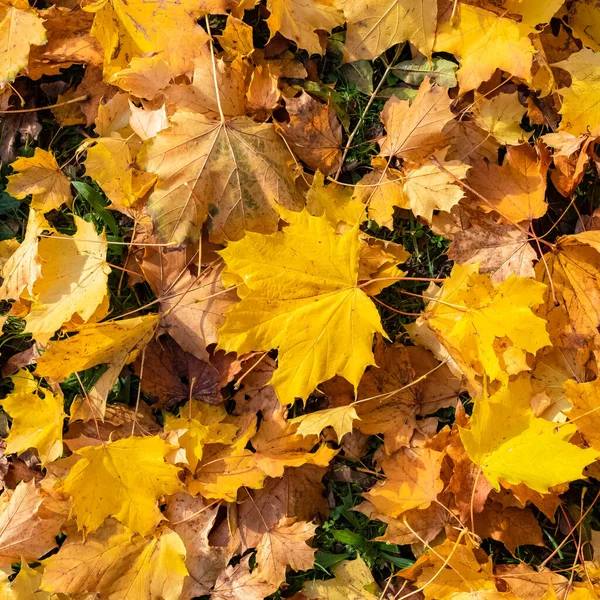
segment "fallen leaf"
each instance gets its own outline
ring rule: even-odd
[[[364,292],[357,287],[358,267],[359,231],[356,227],[342,235],[337,234],[324,217],[312,217],[306,211],[287,215],[290,224],[283,232],[267,236],[249,232],[241,241],[230,244],[222,253],[227,266],[227,276],[230,283],[244,282],[242,300],[227,313],[225,325],[219,330],[219,347],[228,351],[243,352],[279,348],[278,367],[271,382],[282,404],[293,403],[296,396],[305,400],[318,384],[338,373],[357,386],[366,366],[372,363],[371,345],[373,333],[382,331],[377,311]],[[294,323],[302,319],[307,329],[289,328],[289,313],[294,313]],[[269,286],[269,280],[277,273],[277,287]],[[249,330],[246,319],[256,324]],[[352,316],[361,314],[360,322],[355,321]],[[324,255],[322,248],[329,248],[328,255]],[[306,266],[298,272],[300,263]],[[301,247],[302,257],[297,255]]]
[[[502,542],[514,556],[517,547],[523,545],[531,545],[544,546],[542,530],[531,509],[521,509],[512,507],[504,508],[498,503],[493,503],[488,505],[476,518],[476,533],[484,539],[489,538]]]
[[[474,122],[484,131],[495,138],[502,145],[518,145],[527,141],[531,134],[523,130],[520,126],[521,121],[527,109],[519,101],[517,94],[507,93],[501,93],[490,99],[477,94],[473,107]]]
[[[500,486],[500,478],[511,484],[525,483],[528,487],[541,493],[547,493],[550,487],[580,478],[583,469],[598,457],[598,451],[591,449],[582,449],[568,442],[576,430],[575,425],[565,424],[558,428],[551,422],[535,417],[530,407],[530,400],[533,394],[529,380],[522,377],[509,385],[501,387],[495,394],[477,399],[470,423],[470,429],[460,428],[460,436],[466,451],[473,462],[481,467],[483,474],[497,491]],[[545,467],[549,460],[553,468]]]
[[[418,48],[425,56],[431,57],[435,38],[435,25],[437,17],[437,5],[419,0],[401,3],[396,0],[378,0],[372,3],[365,1],[342,0],[339,4],[343,10],[345,18],[348,23],[344,53],[344,62],[351,62],[363,59],[375,59],[394,45],[408,41]]]
[[[15,174],[8,177],[6,192],[18,199],[23,200],[29,195],[33,195],[30,205],[32,209],[45,213],[51,210],[60,208],[63,203],[69,206],[73,203],[69,180],[61,171],[53,154],[36,147],[33,158],[19,158],[11,164]]]
[[[567,412],[568,417],[572,420],[576,427],[583,435],[593,448],[600,451],[600,437],[598,433],[597,425],[599,420],[598,409],[600,405],[600,390],[597,381],[582,383],[572,380],[566,379],[563,385],[566,398],[573,407]]]
[[[381,593],[368,567],[360,556],[354,560],[342,562],[331,568],[334,579],[323,581],[311,581],[304,584],[302,592],[306,598],[313,599],[336,600],[374,600],[379,597]]]
[[[72,498],[73,511],[79,528],[89,532],[95,531],[107,517],[113,516],[135,532],[146,534],[152,531],[163,518],[156,504],[157,500],[165,494],[173,494],[181,489],[181,484],[177,476],[179,469],[164,462],[164,458],[170,449],[169,445],[156,436],[143,438],[132,436],[127,438],[95,447],[80,448],[76,453],[83,458],[74,465],[64,483],[64,489]]]
[[[38,252],[41,263],[41,276],[36,279],[32,289],[33,302],[26,319],[26,329],[39,343],[46,343],[62,325],[76,317],[84,323],[90,319],[102,304],[108,293],[108,276],[111,270],[106,261],[107,246],[105,233],[97,235],[94,224],[74,215],[77,232],[72,236],[54,236],[41,239],[38,244]]]
[[[272,124],[257,124],[246,118],[240,118],[220,123],[213,122],[202,115],[187,113],[176,113],[171,119],[171,126],[145,142],[137,158],[139,166],[158,175],[158,182],[148,201],[148,212],[152,215],[157,232],[163,240],[179,243],[185,240],[198,240],[203,222],[210,215],[211,237],[216,241],[240,239],[245,231],[268,233],[276,231],[279,220],[279,215],[272,202],[291,209],[299,209],[302,203],[295,187],[288,161],[292,159]]]
[[[179,600],[184,580],[187,575],[185,564],[185,547],[177,534],[167,529],[160,531],[158,535],[146,540],[138,536],[134,536],[115,520],[109,519],[99,530],[85,537],[76,535],[68,539],[59,552],[46,561],[41,588],[50,591],[72,592],[91,591],[122,600],[131,597],[147,600],[158,598],[166,600]]]
[[[377,512],[395,518],[405,512],[415,508],[427,509],[437,498],[444,486],[440,476],[442,454],[432,449],[402,449],[382,461],[381,466],[386,477],[385,481],[367,492],[364,497],[373,504]]]
[[[428,77],[421,85],[417,94],[412,104],[405,100],[400,100],[394,96],[387,101],[381,114],[381,119],[385,126],[387,134],[380,142],[382,156],[403,158],[410,161],[417,162],[433,154],[436,149],[444,145],[447,139],[442,132],[445,125],[454,118],[450,110],[451,101],[447,89],[433,85]]]
[[[497,591],[493,581],[491,558],[467,539],[465,544],[459,539],[455,541],[447,540],[442,544],[430,548],[428,552],[419,557],[415,564],[399,572],[399,576],[416,581],[420,588],[425,582],[430,581],[429,585],[423,589],[424,595],[427,600],[432,600],[451,597],[462,592]]]
[[[334,28],[344,24],[344,16],[332,0],[313,0],[309,2],[302,0],[268,0],[267,5],[270,15],[266,21],[271,33],[271,40],[277,31],[285,37],[294,42],[301,48],[305,49],[311,54],[319,54],[323,53],[316,30],[323,30],[329,32]]]
[[[460,264],[479,264],[480,273],[490,274],[492,282],[497,283],[504,281],[511,275],[519,277],[535,277],[533,264],[537,257],[526,233],[514,226],[497,224],[493,222],[485,222],[483,226],[475,225],[455,235],[448,252],[448,258]]]
[[[306,522],[297,522],[292,518],[283,518],[275,527],[264,533],[256,548],[257,576],[274,585],[278,586],[285,582],[286,576],[286,570],[288,566],[294,571],[307,571],[313,567],[315,550],[307,544],[315,535],[316,525]]]
[[[531,81],[531,71],[534,48],[528,36],[533,30],[528,26],[500,16],[476,6],[461,3],[458,7],[456,21],[451,20],[438,27],[434,51],[439,52],[447,52],[455,54],[460,58],[460,65],[457,74],[460,89],[462,94],[477,88],[481,83],[490,79],[496,69],[500,69],[527,82]]]
[[[209,546],[209,533],[215,522],[219,507],[208,504],[201,497],[195,498],[185,493],[180,492],[168,498],[165,515],[170,522],[170,527],[179,535],[186,549],[186,566],[188,574],[183,583],[183,589],[180,596],[181,600],[190,600],[195,597],[209,594],[219,575],[225,568],[227,564],[226,548]]]
[[[507,380],[506,366],[502,366],[503,355],[494,346],[495,340],[507,337],[512,343],[513,349],[523,353],[535,354],[539,349],[550,344],[545,321],[533,313],[532,308],[542,304],[545,289],[538,281],[512,276],[500,284],[493,284],[488,275],[478,274],[478,265],[455,265],[449,278],[431,300],[420,320],[430,326],[437,334],[441,343],[459,364],[464,365],[465,375],[472,379],[474,373],[487,376],[492,380]],[[525,321],[529,325],[524,329]]]
[[[352,406],[344,406],[315,412],[290,420],[291,423],[298,423],[297,433],[302,436],[319,435],[322,431],[328,427],[332,427],[336,433],[339,442],[345,434],[351,432],[353,428],[353,424],[355,420],[360,420],[355,408]]]
[[[0,297],[5,300],[18,300],[23,292],[26,289],[30,297],[33,293],[33,287],[36,281],[41,275],[41,262],[39,254],[39,236],[44,230],[51,229],[43,215],[32,209],[29,213],[24,239],[16,250],[6,261],[2,268],[3,283],[0,289]]]
[[[440,162],[441,168],[436,164],[427,164],[413,170],[407,171],[404,186],[404,192],[409,200],[411,209],[415,215],[424,217],[430,223],[435,209],[448,212],[466,195],[464,189],[458,184],[458,180],[464,180],[470,167],[458,161]]]
[[[99,6],[89,5],[84,8],[96,14],[91,32],[104,48],[104,75],[109,76],[126,67],[128,62],[134,57],[140,57],[149,53],[161,53],[168,61],[176,75],[182,74],[189,69],[191,61],[207,41],[207,35],[197,22],[198,17],[202,16],[202,8],[199,3],[170,1],[163,4],[156,2],[149,3],[138,0],[125,4],[118,0],[110,0]]]
[[[331,106],[319,102],[304,91],[299,97],[286,100],[286,109],[290,118],[289,122],[281,124],[280,129],[290,148],[311,170],[318,170],[325,175],[335,174],[342,162],[342,129],[335,112]]]
[[[564,60],[556,63],[553,66],[566,70],[571,76],[571,86],[557,90],[562,97],[560,130],[576,135],[590,133],[596,136],[600,130],[600,109],[595,101],[600,84],[600,64],[597,53],[589,49],[585,48]]]
[[[541,217],[547,212],[548,205],[545,199],[547,164],[537,153],[535,148],[528,145],[519,146],[509,146],[505,160],[501,167],[492,163],[478,163],[474,165],[469,174],[468,183],[481,195],[476,198],[484,210],[496,210],[510,225]]]
[[[249,566],[249,557],[245,557],[237,565],[228,567],[219,575],[211,595],[212,600],[263,600],[263,598],[273,593],[277,590],[277,586],[259,579],[256,570],[251,572]]]
[[[20,454],[29,449],[34,448],[38,451],[42,466],[59,458],[63,452],[62,433],[65,416],[63,408],[64,400],[62,393],[53,393],[49,390],[42,388],[29,371],[24,369],[12,377],[15,389],[1,403],[3,410],[10,415],[13,420],[9,435],[6,441],[5,454]]]
[[[4,87],[8,83],[12,82],[17,76],[20,70],[27,66],[31,46],[39,46],[47,43],[46,31],[43,25],[43,21],[34,9],[30,8],[28,2],[3,2],[0,8],[0,44],[2,58],[0,62],[0,87]]]
[[[10,565],[24,558],[30,562],[34,562],[57,546],[55,538],[60,532],[62,521],[52,518],[43,518],[43,496],[39,493],[34,481],[19,483],[13,492],[5,489],[0,498],[0,566],[10,569]]]

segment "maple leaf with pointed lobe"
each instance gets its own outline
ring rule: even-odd
[[[286,213],[290,225],[281,232],[270,235],[248,233],[242,240],[230,244],[221,253],[227,265],[227,279],[232,283],[243,283],[240,302],[227,311],[225,324],[219,331],[219,348],[240,353],[279,348],[279,362],[272,383],[282,404],[293,403],[296,397],[306,399],[319,383],[339,374],[356,386],[366,367],[373,362],[371,347],[374,332],[383,332],[377,310],[363,290],[358,287],[359,230],[357,226],[340,236],[323,217],[313,217],[305,211],[299,213]]]

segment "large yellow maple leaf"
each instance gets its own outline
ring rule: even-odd
[[[167,241],[180,243],[186,240],[197,240],[204,221],[210,216],[209,226],[214,242],[241,238],[245,230],[266,233],[276,232],[280,216],[272,203],[291,209],[299,209],[303,202],[295,186],[290,164],[292,157],[277,134],[272,124],[259,124],[245,117],[234,118],[223,123],[214,121],[201,114],[179,112],[171,118],[171,126],[146,142],[137,156],[139,166],[158,175],[158,182],[148,201],[148,210],[153,218],[158,236]]]
[[[15,386],[13,391],[1,402],[3,409],[12,417],[13,421],[6,443],[5,454],[22,453],[31,448],[37,449],[42,466],[59,458],[63,451],[62,432],[65,415],[63,408],[64,404],[62,393],[54,393],[41,387],[29,371],[23,369],[12,377]]]
[[[27,66],[31,45],[42,45],[46,43],[47,39],[43,21],[38,15],[36,11],[30,8],[29,3],[25,0],[1,0],[0,5],[0,88],[13,81],[21,69]]]
[[[154,529],[163,518],[156,502],[161,496],[174,493],[183,489],[178,477],[178,468],[165,462],[164,458],[173,448],[156,436],[144,438],[133,436],[99,446],[79,449],[76,453],[82,457],[72,468],[64,483],[64,491],[72,496],[72,504],[78,527],[87,531],[95,531],[106,518],[113,516],[133,531],[145,535]]]
[[[36,148],[32,158],[20,157],[11,164],[14,174],[9,176],[5,192],[20,200],[24,199],[27,195],[32,194],[31,208],[46,213],[53,209],[58,209],[64,203],[68,205],[72,204],[72,197],[69,179],[63,174],[53,154],[40,148]]]
[[[437,15],[437,3],[424,0],[378,0],[374,1],[360,0],[342,0],[338,3],[343,9],[348,25],[344,50],[344,62],[352,62],[363,59],[371,60],[376,58],[394,45],[408,41],[415,45],[424,54],[430,57],[433,49]]]
[[[88,321],[102,304],[108,293],[108,275],[111,270],[106,261],[107,245],[105,234],[97,234],[94,224],[74,215],[77,231],[72,237],[58,236],[40,239],[38,246],[38,250],[42,265],[41,274],[33,286],[33,302],[29,313],[26,317],[26,332],[31,333],[37,341],[45,342],[64,324],[76,316],[82,322]]]
[[[478,264],[472,265],[455,265],[450,276],[439,291],[433,296],[420,320],[426,322],[436,333],[440,342],[455,360],[461,365],[467,376],[472,376],[473,372],[480,375],[485,374],[491,380],[507,380],[509,371],[512,374],[528,368],[525,362],[525,353],[535,354],[539,349],[550,344],[550,339],[546,330],[546,321],[535,315],[532,310],[543,302],[545,285],[531,279],[518,278],[513,275],[500,284],[493,284],[489,276],[478,273]],[[511,345],[505,350],[494,343],[504,338],[510,340]]]
[[[177,1],[173,0],[162,1],[156,0],[100,0],[86,3],[85,10],[95,13],[95,17],[91,32],[104,48],[104,69],[106,78],[127,67],[131,58],[157,53],[169,63],[175,75],[190,69],[193,58],[209,38],[196,20],[203,14],[201,4],[192,0]]]
[[[226,322],[219,331],[219,348],[240,353],[279,348],[279,361],[272,383],[282,404],[293,403],[296,397],[306,399],[318,384],[338,374],[344,377],[356,387],[366,367],[373,363],[372,344],[374,333],[383,331],[378,312],[364,291],[358,287],[359,230],[357,226],[340,236],[332,227],[325,216],[314,217],[304,211],[300,213],[288,213],[286,218],[291,224],[281,232],[270,235],[248,233],[242,240],[232,243],[221,253],[227,265],[227,276],[230,283],[244,283],[238,290],[241,300],[226,314]]]
[[[594,449],[582,449],[568,442],[576,431],[574,424],[562,424],[558,427],[552,422],[536,417],[530,407],[533,392],[528,378],[523,377],[502,387],[495,394],[477,399],[470,423],[470,429],[460,428],[460,437],[470,459],[481,468],[485,477],[496,489],[500,490],[500,479],[511,484],[523,484],[540,493],[547,493],[550,487],[579,479],[584,468],[600,456],[600,452]]]
[[[459,3],[458,21],[450,20],[439,26],[434,50],[438,52],[450,52],[460,58],[460,66],[457,75],[461,93],[465,93],[478,87],[481,83],[490,79],[496,69],[501,69],[526,81],[531,80],[531,70],[533,57],[535,50],[528,36],[534,29],[525,25],[475,6]]]

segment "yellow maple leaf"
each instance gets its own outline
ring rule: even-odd
[[[199,114],[178,112],[170,119],[171,126],[145,142],[137,157],[137,163],[143,168],[156,174],[159,180],[148,202],[148,212],[152,215],[158,235],[166,241],[180,243],[186,240],[197,240],[205,220],[210,213],[211,237],[216,241],[240,239],[245,230],[269,233],[277,230],[279,215],[272,203],[291,209],[300,209],[303,202],[296,188],[289,162],[293,159],[272,124],[258,124],[243,116],[220,123]]]
[[[130,148],[126,140],[119,137],[103,137],[84,142],[80,149],[84,148],[88,151],[84,164],[87,175],[98,182],[100,186],[107,196],[116,207],[130,207],[141,197],[149,191],[156,179],[155,175],[137,170],[132,165],[133,160]]]
[[[546,330],[546,321],[535,315],[532,310],[543,302],[545,285],[531,279],[509,276],[503,283],[493,284],[489,276],[478,273],[478,264],[472,265],[455,265],[450,276],[439,291],[432,298],[420,320],[428,324],[437,334],[440,342],[461,366],[469,377],[471,370],[480,375],[486,374],[490,380],[504,380],[508,378],[506,367],[500,361],[509,359],[503,357],[502,348],[495,348],[495,341],[506,337],[513,344],[509,349],[512,356],[516,352],[524,357],[526,352],[534,354],[541,348],[550,344],[550,339]]]
[[[217,37],[221,46],[225,52],[227,59],[232,60],[239,57],[248,57],[254,52],[253,33],[253,28],[231,14],[227,19],[226,25],[221,35]]]
[[[282,404],[293,403],[296,397],[306,399],[318,384],[339,373],[356,387],[366,367],[374,362],[371,347],[374,333],[383,331],[377,310],[363,290],[358,287],[359,230],[357,226],[340,236],[324,217],[314,217],[304,211],[286,216],[290,223],[283,231],[269,236],[249,233],[241,240],[230,244],[222,253],[231,282],[242,282],[241,299],[226,315],[226,322],[219,331],[219,348],[240,353],[279,348],[279,362],[272,383]]]
[[[271,38],[279,31],[284,37],[293,41],[301,48],[308,50],[310,54],[322,54],[323,52],[316,30],[324,30],[330,32],[333,28],[343,25],[344,21],[343,13],[337,9],[335,0],[311,0],[307,2],[303,0],[268,0],[267,7],[270,12],[267,22],[271,33]]]
[[[26,332],[31,333],[36,340],[45,343],[64,324],[76,316],[84,322],[90,319],[104,300],[108,293],[108,275],[111,271],[106,261],[107,244],[105,234],[97,234],[93,223],[87,221],[77,216],[73,216],[78,231],[71,237],[57,236],[40,239],[38,246],[38,252],[42,263],[41,275],[33,285],[33,302],[29,313],[26,317]]]
[[[0,580],[0,597],[3,600],[51,600],[51,594],[45,591],[38,590],[42,579],[41,567],[34,569],[29,566],[26,561],[22,560],[18,574],[10,583],[6,575],[2,574],[6,579]]]
[[[30,8],[27,0],[15,0],[11,1],[3,0],[0,4],[0,89],[8,83],[14,80],[21,69],[27,66],[31,45],[43,45],[47,42],[46,31],[43,25],[44,20],[40,18],[35,10]]]
[[[474,122],[483,130],[494,137],[501,144],[516,145],[525,142],[530,136],[532,132],[525,132],[520,126],[521,121],[527,110],[519,101],[518,94],[501,93],[490,99],[480,94],[476,93],[473,109]]]
[[[324,213],[334,228],[342,222],[352,226],[360,220],[367,220],[365,206],[362,201],[353,198],[353,189],[333,183],[325,185],[324,176],[320,171],[316,171],[311,187],[307,193],[306,207],[312,216],[322,216]]]
[[[71,535],[59,551],[44,562],[45,568],[40,588],[51,592],[63,594],[99,593],[118,600],[133,598],[140,600],[153,600],[159,598],[166,600],[178,600],[182,591],[184,578],[188,574],[185,564],[185,548],[181,539],[174,531],[164,528],[148,540],[133,534],[113,519],[109,519],[95,532],[86,536]]]
[[[99,446],[80,448],[76,454],[82,457],[72,468],[64,483],[64,491],[72,496],[72,505],[78,528],[94,532],[106,518],[113,516],[133,531],[144,535],[153,530],[163,518],[156,501],[165,494],[172,494],[182,489],[178,476],[178,468],[165,462],[164,458],[173,448],[156,436],[143,438],[133,436]]]
[[[21,157],[14,161],[11,165],[15,174],[9,176],[5,192],[21,200],[32,194],[31,208],[46,213],[54,209],[58,209],[63,203],[70,206],[72,202],[72,197],[69,180],[62,172],[53,154],[40,148],[36,148],[33,157],[29,158]]]
[[[57,459],[63,453],[62,432],[65,415],[63,408],[64,400],[61,393],[54,394],[49,390],[40,387],[29,371],[23,369],[12,377],[15,386],[13,391],[0,404],[13,420],[9,435],[6,441],[5,453],[10,454],[15,453],[20,454],[31,448],[35,448],[38,452],[42,466]]]
[[[34,284],[41,274],[41,263],[38,251],[40,233],[51,228],[45,219],[43,214],[32,209],[29,213],[25,237],[17,249],[6,261],[2,268],[3,283],[0,289],[0,298],[7,300],[18,300],[23,292],[27,290],[28,295],[32,297]]]
[[[505,0],[503,6],[511,13],[522,15],[522,22],[532,27],[542,23],[548,23],[550,20],[563,4],[565,0],[548,0],[541,2],[530,2],[527,0]]]
[[[317,580],[305,583],[301,593],[308,599],[346,600],[375,600],[381,596],[381,592],[374,579],[371,571],[362,558],[358,556],[355,560],[341,562],[332,568],[333,579],[322,581]]]
[[[352,62],[364,59],[370,60],[378,58],[381,54],[394,45],[408,41],[418,48],[425,56],[431,57],[434,41],[437,16],[437,3],[420,0],[405,1],[391,0],[378,0],[374,2],[366,0],[343,0],[339,2],[348,23],[344,51],[344,62]]]
[[[49,377],[61,381],[73,373],[81,371],[102,363],[120,363],[119,372],[124,364],[135,360],[140,349],[150,341],[161,316],[152,314],[114,322],[84,325],[76,335],[49,343],[44,353],[37,361],[36,374],[42,377]]]
[[[438,28],[434,51],[454,53],[460,60],[460,68],[456,71],[461,93],[465,93],[478,87],[481,83],[490,79],[496,69],[501,69],[526,81],[530,81],[532,61],[535,50],[528,36],[534,30],[528,26],[475,6],[459,3],[457,20],[449,20]]]
[[[360,419],[354,406],[343,406],[334,408],[318,411],[292,419],[288,422],[298,425],[297,433],[302,436],[319,435],[326,427],[332,427],[336,433],[339,442],[346,433],[351,433],[353,426],[353,422]]]
[[[568,15],[568,19],[569,27],[575,36],[581,40],[585,46],[597,52],[600,51],[600,21],[596,6],[593,0],[581,0],[571,5]],[[553,1],[558,2],[558,0]]]
[[[541,493],[547,493],[550,487],[580,478],[584,467],[593,462],[600,454],[596,449],[582,449],[568,442],[576,431],[574,424],[563,424],[557,427],[555,423],[536,417],[530,407],[533,392],[528,378],[522,377],[511,383],[503,386],[492,396],[484,396],[476,400],[470,423],[470,429],[460,428],[460,438],[470,459],[481,468],[485,477],[496,489],[500,490],[500,479],[512,484],[523,483],[532,489]]]
[[[448,539],[442,544],[430,548],[428,552],[420,556],[414,565],[399,572],[401,577],[415,581],[423,590],[426,600],[434,600],[456,598],[455,594],[460,594],[466,591],[474,593],[474,599],[478,598],[477,594],[481,591],[496,591],[492,570],[492,559],[480,549],[468,538],[461,540],[462,535],[455,541]]]
[[[186,462],[193,473],[202,457],[204,445],[217,443],[228,444],[233,443],[238,427],[232,423],[223,422],[228,414],[222,406],[212,406],[196,400],[191,400],[180,408],[179,416],[174,416],[170,414],[165,414],[165,422],[164,427],[165,431],[173,432],[173,436],[168,436],[166,440],[175,445],[179,445],[183,451],[182,462]],[[179,463],[179,453],[176,459]]]
[[[95,14],[91,33],[100,43],[104,50],[104,74],[108,77],[125,68],[133,57],[159,53],[170,64],[175,76],[189,70],[194,57],[208,40],[208,36],[196,20],[203,14],[200,4],[191,0],[178,1],[172,0],[163,1],[153,0],[149,1],[139,0],[102,0],[86,4],[84,9]]]
[[[600,89],[600,54],[584,47],[580,52],[571,54],[567,59],[551,65],[568,71],[571,76],[571,85],[557,90],[562,97],[562,105],[559,112],[562,116],[559,129],[575,135],[591,133],[592,137],[600,132],[600,107],[597,100]]]
[[[434,209],[449,212],[465,196],[464,189],[456,182],[465,178],[470,167],[460,161],[455,160],[446,162],[440,161],[443,170],[436,164],[427,164],[406,172],[406,177],[403,190],[410,203],[410,207],[416,216],[422,216],[431,223]]]

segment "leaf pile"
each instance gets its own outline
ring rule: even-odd
[[[0,596],[13,599],[212,600],[310,599],[539,600],[600,598],[600,469],[600,216],[597,189],[600,128],[600,8],[591,0],[440,0],[225,0],[50,2],[33,7],[24,0],[0,0],[0,85],[2,373],[0,536]]]

